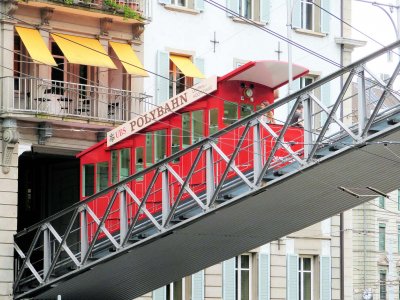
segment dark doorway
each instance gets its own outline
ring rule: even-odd
[[[72,156],[54,155],[45,154],[30,152],[26,152],[19,157],[18,180],[19,180],[18,189],[18,231],[28,227],[61,210],[79,201],[79,160]]]

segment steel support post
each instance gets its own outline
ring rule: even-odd
[[[206,151],[205,149],[206,155],[206,186],[207,192],[206,190],[207,200],[207,207],[209,207],[211,200],[215,190],[215,180],[214,171],[213,152],[213,148],[208,143]]]
[[[47,275],[51,265],[51,253],[50,236],[50,232],[48,227],[46,226],[43,230],[43,267],[44,277],[48,277]]]
[[[161,171],[162,175],[162,225],[166,227],[168,217],[170,210],[170,199],[169,194],[170,196],[169,189],[168,174],[168,170],[165,166]]]
[[[83,260],[87,253],[89,247],[88,234],[88,224],[87,213],[86,209],[83,208],[80,213],[80,217],[81,225],[80,229],[81,237],[81,262],[83,262]]]
[[[365,76],[365,72],[363,68],[361,67],[359,72],[358,75],[359,75],[357,81],[358,79],[358,132],[361,137],[362,133],[366,123],[367,114],[366,105],[366,93]]]
[[[306,161],[310,159],[311,159],[310,154],[312,150],[313,145],[313,141],[312,120],[312,105],[311,98],[308,96],[302,100],[303,104],[304,127],[304,158]]]
[[[253,127],[253,161],[254,167],[253,165],[254,173],[253,178],[254,178],[253,182],[256,186],[256,182],[259,177],[260,174],[262,169],[262,153],[263,153],[261,145],[261,136],[260,125],[258,121]]]
[[[125,238],[128,231],[128,223],[127,210],[126,191],[127,190],[123,189],[120,192],[120,198],[119,196],[120,206],[120,244],[121,246]]]

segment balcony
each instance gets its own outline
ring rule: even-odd
[[[111,16],[122,16],[126,20],[151,20],[151,0],[30,0],[27,5],[42,7],[56,7],[51,4],[61,5],[66,8],[74,8],[87,10],[88,13],[102,12]],[[26,5],[23,1],[21,4]]]
[[[3,101],[1,105],[1,114],[27,117],[68,120],[75,121],[89,121],[105,123],[121,123],[129,120],[144,110],[148,110],[147,107],[151,101],[151,97],[146,95],[125,90],[69,82],[40,79],[25,77],[5,77],[0,79],[0,81],[3,91]]]

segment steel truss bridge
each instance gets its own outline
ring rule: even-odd
[[[59,294],[64,299],[132,299],[219,262],[260,246],[398,188],[400,180],[400,96],[398,92],[400,63],[394,64],[391,77],[384,81],[370,71],[368,65],[386,55],[386,51],[396,51],[400,45],[399,41],[316,82],[233,124],[225,129],[138,173],[16,234],[14,245],[18,261],[14,286],[15,299],[32,298],[56,298]],[[293,151],[290,144],[283,140],[296,108],[301,102],[304,108],[304,144],[300,151]],[[270,110],[286,109],[292,107],[279,132],[274,131],[264,120],[263,115]],[[152,215],[146,207],[146,201],[156,190],[155,183],[158,177],[162,178],[162,213]],[[245,147],[252,147],[254,169],[243,174],[235,163],[235,158]],[[205,191],[199,194],[194,192],[190,183],[199,160],[205,162]],[[172,162],[190,152],[195,153],[193,166],[186,176],[182,177],[173,169]],[[129,187],[129,183],[149,172],[154,176],[145,195],[139,198]],[[236,140],[228,140],[234,145],[232,153],[224,153],[218,145],[224,142],[224,136],[240,127],[242,135]],[[97,216],[89,205],[111,194],[104,216]],[[113,232],[105,225],[111,214],[116,215],[112,208],[115,203],[119,205],[118,232]],[[267,131],[274,141],[270,153],[262,153],[263,141],[260,131]],[[322,91],[330,87],[330,106],[320,100]],[[170,187],[178,182],[181,189],[175,198],[171,198]],[[216,164],[222,162],[225,166],[216,179],[214,169]],[[95,232],[89,237],[88,220],[95,222]],[[286,153],[286,156],[276,156],[278,151]]]

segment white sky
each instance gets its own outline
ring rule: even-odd
[[[384,45],[388,45],[396,40],[396,35],[395,30],[388,16],[384,12],[383,10],[369,3],[361,2],[356,0],[352,0],[352,25],[359,30],[375,39]],[[353,38],[367,41],[367,45],[357,49],[353,52],[353,61],[383,47],[375,42],[352,29],[352,36]],[[395,8],[391,13],[388,7],[384,7],[397,26],[397,13]],[[371,0],[371,2],[384,3],[395,5],[397,0]]]

